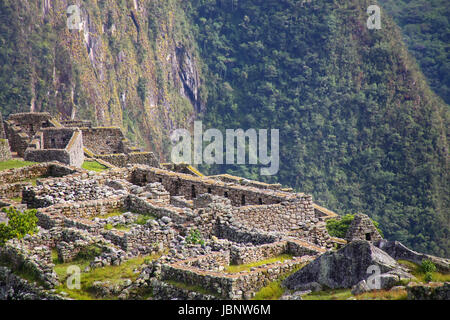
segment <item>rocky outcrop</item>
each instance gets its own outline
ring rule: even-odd
[[[318,290],[322,287],[333,288],[350,288],[358,283],[362,280],[367,280],[374,270],[379,269],[381,288],[395,285],[391,279],[396,279],[412,277],[404,271],[396,261],[385,252],[371,244],[370,242],[362,240],[352,242],[339,250],[335,252],[327,252],[285,280],[283,285],[292,290]]]
[[[373,244],[387,253],[396,260],[400,260],[401,259],[410,261],[421,265],[422,260],[431,260],[436,266],[438,270],[442,272],[449,273],[450,271],[450,263],[449,259],[446,259],[425,254],[414,251],[408,248],[401,243],[397,241],[379,240]]]

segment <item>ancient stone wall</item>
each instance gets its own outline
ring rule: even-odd
[[[127,154],[123,153],[117,154],[104,154],[106,155],[99,154],[94,156],[97,158],[106,161],[118,167],[125,167],[130,164],[138,164],[147,165],[153,167],[159,167],[159,163],[154,154],[150,152],[133,152]]]
[[[215,295],[225,299],[249,299],[255,292],[269,283],[275,280],[283,274],[291,272],[301,265],[313,258],[305,256],[288,260],[283,263],[276,263],[254,268],[253,271],[246,271],[234,274],[227,274],[200,269],[189,265],[194,264],[195,258],[190,261],[184,261],[172,264],[163,264],[161,267],[161,280],[172,280],[192,285],[199,286]]]
[[[0,162],[9,160],[11,159],[11,155],[9,143],[7,139],[4,139],[0,137]],[[0,130],[0,134],[1,136],[1,132]],[[1,122],[1,118],[0,120]],[[1,131],[1,127],[0,129]]]
[[[59,122],[65,127],[69,127],[88,128],[92,128],[92,122],[89,120],[63,120]]]
[[[39,134],[41,141],[37,141],[38,139],[33,140],[25,152],[24,158],[28,161],[41,162],[58,161],[65,164],[77,167],[81,167],[84,161],[83,141],[81,131],[70,128],[49,128],[42,130],[42,134]]]
[[[350,242],[351,241],[359,240],[376,241],[383,239],[380,234],[371,220],[367,215],[357,213],[355,216],[347,232],[346,236],[346,240]]]
[[[300,224],[305,223],[312,223],[315,218],[314,211],[312,204],[312,197],[308,195],[304,195],[295,202],[284,202],[280,204],[264,205],[244,206],[233,209],[233,217],[240,225],[265,231],[287,232],[291,232],[295,227],[300,228]]]
[[[10,169],[0,172],[0,184],[7,184],[19,182],[26,180],[42,177],[61,177],[72,174],[77,172],[76,168],[65,166],[61,164],[55,163],[42,163],[33,165],[19,168]]]
[[[144,185],[150,182],[159,182],[163,184],[166,189],[172,195],[179,196],[183,196],[189,199],[197,198],[197,195],[209,193],[227,198],[229,198],[234,206],[272,204],[279,203],[285,201],[293,201],[298,197],[302,197],[304,194],[297,194],[268,189],[263,189],[224,182],[206,177],[198,177],[180,173],[176,173],[169,171],[156,168],[137,167],[133,170],[132,183],[139,185]]]
[[[123,141],[125,138],[120,128],[116,127],[97,127],[93,128],[81,128],[83,135],[84,146],[93,152],[98,155],[107,155],[111,154],[124,153],[124,148]]]
[[[51,123],[52,118],[50,114],[45,112],[46,113],[23,113],[11,114],[8,118],[8,120],[12,121],[18,126],[22,128],[23,132],[27,134],[29,137],[33,137],[41,128],[54,127]]]

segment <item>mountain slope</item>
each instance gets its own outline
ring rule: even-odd
[[[156,152],[162,157],[168,152],[168,134],[171,129],[188,125],[203,105],[200,98],[201,74],[198,66],[194,40],[178,0],[134,1],[92,0],[86,1],[44,0],[18,1],[6,0],[0,2],[0,104],[0,111],[6,114],[23,111],[48,111],[63,118],[89,118],[99,125],[119,125],[125,130],[130,138]],[[74,11],[67,13],[68,5],[79,5],[83,30],[68,30],[67,21],[73,18]]]
[[[383,15],[383,26],[381,30],[368,30],[366,26],[367,16],[366,9],[375,1],[333,1],[255,0],[226,2],[210,0],[191,1],[192,18],[198,29],[197,35],[203,58],[209,67],[208,80],[208,102],[204,119],[209,127],[222,128],[280,128],[280,173],[271,179],[312,194],[318,202],[339,212],[364,212],[380,222],[386,238],[399,240],[415,249],[440,255],[449,255],[448,168],[446,157],[448,153],[448,107],[431,92],[423,76],[403,43],[399,29],[387,15]],[[258,168],[233,166],[205,167],[211,174],[223,171],[258,179]]]
[[[450,25],[448,19],[450,12],[450,2],[445,0],[411,0],[407,1],[397,0],[380,0],[380,2],[388,13],[393,17],[402,30],[404,40],[411,52],[417,60],[431,87],[438,95],[442,97],[447,104],[450,104]]]

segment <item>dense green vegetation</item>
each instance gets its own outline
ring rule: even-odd
[[[328,219],[326,222],[326,226],[328,231],[331,236],[341,238],[345,238],[347,232],[350,225],[354,219],[355,215],[351,214],[347,214],[338,219]],[[383,235],[382,231],[379,226],[379,223],[375,221],[372,218],[372,221],[380,234]]]
[[[417,264],[409,261],[403,260],[398,260],[398,263],[407,268],[410,272],[415,278],[414,281],[419,282],[428,282],[432,281],[437,282],[446,282],[450,281],[450,274],[446,274],[441,272],[438,272],[436,266],[429,260],[423,260],[421,264]]]
[[[208,100],[203,123],[223,131],[228,128],[280,129],[280,171],[275,177],[259,177],[258,166],[206,166],[201,169],[211,174],[224,172],[281,183],[312,194],[318,203],[342,214],[353,212],[366,213],[379,222],[386,238],[400,241],[417,250],[447,257],[450,253],[448,198],[449,177],[446,157],[448,148],[447,136],[448,108],[429,88],[415,61],[410,57],[403,42],[400,30],[388,16],[383,14],[383,30],[368,30],[366,26],[368,1],[358,0],[342,1],[316,0],[309,3],[292,0],[257,0],[235,1],[197,0],[186,4],[192,15],[201,54],[209,69],[207,80]]]
[[[427,78],[431,88],[444,99],[447,104],[450,104],[450,26],[448,18],[450,15],[450,4],[448,0],[378,0],[382,5],[402,29],[405,41],[410,51],[417,60],[423,72]]]
[[[6,213],[8,219],[8,223],[0,223],[0,246],[3,246],[7,240],[15,238],[20,239],[29,234],[36,232],[38,220],[36,216],[36,209],[26,210],[23,212],[19,211],[13,207],[3,208],[2,212]]]

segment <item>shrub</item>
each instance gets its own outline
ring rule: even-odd
[[[26,210],[22,212],[13,207],[8,208],[4,208],[1,210],[7,214],[8,222],[6,223],[0,223],[0,246],[3,246],[7,240],[14,238],[21,239],[26,235],[31,234],[37,231],[37,222],[36,209]]]
[[[341,238],[345,238],[345,236],[350,225],[354,218],[354,215],[350,214],[349,214],[342,216],[340,220],[336,219],[329,219],[327,222],[326,226],[330,236]]]
[[[425,258],[422,262],[421,267],[421,271],[426,274],[429,273],[431,274],[432,273],[436,271],[437,269],[434,263],[430,260],[425,260]]]
[[[327,222],[326,226],[329,234],[333,237],[341,238],[345,238],[347,231],[355,216],[354,214],[347,214],[338,219],[331,219],[327,220]],[[383,233],[379,227],[379,223],[375,220],[371,219],[375,227],[382,237],[383,237]]]
[[[428,283],[432,281],[433,277],[432,273],[431,272],[427,272],[425,275],[424,280],[427,284]]]
[[[204,241],[201,234],[199,230],[195,229],[191,229],[189,234],[186,238],[186,242],[189,244],[199,244],[203,245],[204,243]]]

